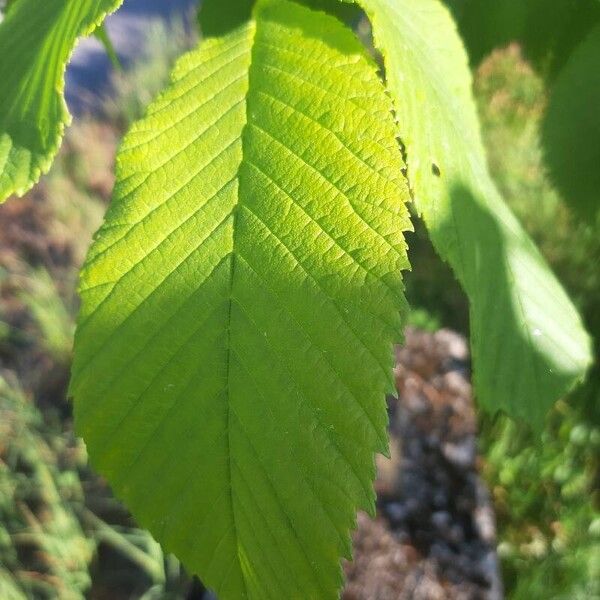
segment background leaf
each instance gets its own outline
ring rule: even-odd
[[[555,81],[549,105],[545,117],[543,132],[546,159],[552,178],[564,196],[565,199],[582,217],[594,221],[600,213],[600,23],[576,49]]]
[[[467,57],[448,10],[436,0],[360,0],[371,19],[376,43],[384,54],[389,88],[392,94],[407,155],[409,179],[413,187],[415,203],[425,220],[438,253],[450,264],[470,298],[471,335],[475,385],[479,401],[491,411],[502,409],[539,426],[549,406],[582,378],[590,362],[590,341],[572,304],[534,246],[503,201],[488,173],[472,92]]]
[[[349,530],[354,526],[357,507],[373,511],[374,452],[387,450],[385,393],[392,390],[392,343],[401,338],[402,269],[408,267],[402,230],[411,227],[405,203],[408,197],[390,101],[372,63],[353,34],[333,18],[284,0],[260,2],[251,22],[221,38],[212,38],[178,62],[172,85],[128,135],[119,154],[115,198],[84,266],[72,386],[77,430],[85,437],[91,460],[145,526],[223,599],[336,599],[342,579],[339,557],[350,553]]]
[[[233,29],[242,25],[250,19],[255,0],[203,0],[198,14],[198,18],[202,35],[206,37],[211,37],[223,35],[229,32]]]
[[[35,184],[43,173],[47,172],[58,149],[64,129],[70,118],[63,96],[65,66],[78,38],[92,32],[109,12],[114,11],[123,0],[19,0],[11,9],[0,26],[0,156],[0,203],[13,193],[22,195]]]
[[[600,2],[596,0],[444,0],[453,11],[473,64],[477,65],[485,56],[495,48],[502,47],[517,40],[522,46],[527,57],[542,75],[552,79],[564,65],[574,48],[584,39],[600,18]]]

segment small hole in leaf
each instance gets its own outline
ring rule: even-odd
[[[437,176],[435,177],[439,177],[441,176],[441,172],[438,166],[434,163],[432,163],[431,167],[433,175]]]

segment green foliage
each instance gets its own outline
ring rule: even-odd
[[[42,426],[41,417],[17,386],[10,385],[0,376],[0,498],[0,594],[2,598],[82,598],[90,582],[88,569],[93,553],[93,543],[85,537],[72,505],[65,501],[65,497],[81,495],[82,491],[76,478],[70,479],[56,464],[57,453],[39,433]],[[32,570],[39,572],[41,576],[33,576]]]
[[[65,0],[21,0],[12,7],[0,25],[0,80],[3,84],[0,88],[0,203],[13,193],[21,195],[34,185],[43,173],[47,172],[58,149],[66,125],[70,119],[63,96],[65,66],[79,36],[89,33],[101,22],[107,13],[116,9],[123,0],[80,0],[76,2]]]
[[[543,81],[525,60],[518,46],[514,45],[505,50],[496,52],[479,68],[475,82],[490,167],[495,180],[510,206],[536,243],[554,271],[563,283],[583,316],[588,330],[595,339],[597,357],[600,338],[600,271],[592,257],[600,256],[600,222],[578,218],[570,209],[548,175],[545,158],[544,132],[548,94]]]
[[[72,385],[77,429],[85,437],[92,461],[145,526],[223,598],[335,598],[341,581],[339,555],[348,556],[357,507],[373,511],[374,453],[387,451],[385,393],[391,390],[392,343],[399,340],[403,305],[400,271],[408,266],[402,232],[410,226],[405,202],[408,196],[389,98],[360,42],[335,19],[290,2],[268,0],[258,3],[251,22],[222,37],[209,40],[177,63],[172,84],[128,134],[119,154],[114,200],[84,266]]]
[[[554,77],[564,65],[573,50],[596,24],[600,21],[600,3],[596,0],[445,0],[446,4],[452,8],[473,64],[478,65],[493,49],[503,47],[514,41],[521,43],[527,57],[541,74],[550,78]]]
[[[505,584],[508,596],[516,600],[541,597],[562,600],[597,598],[600,594],[600,513],[596,505],[598,492],[596,479],[600,471],[600,427],[590,425],[579,410],[560,401],[551,414],[541,440],[532,440],[531,433],[505,417],[494,423],[486,422],[482,432],[486,461],[484,473],[493,491],[501,540],[499,551],[503,561]]]
[[[437,251],[451,265],[469,297],[471,337],[476,392],[480,402],[492,411],[502,409],[539,427],[549,406],[581,379],[591,361],[588,337],[573,306],[533,245],[505,204],[489,175],[481,141],[466,56],[449,14],[437,0],[423,0],[417,7],[413,2],[382,0],[362,0],[362,5],[372,19],[375,42],[384,54],[388,84],[393,97],[407,157],[408,173],[417,209],[422,213]],[[435,35],[421,35],[426,31],[434,31]]]
[[[596,0],[490,0],[446,0],[456,15],[473,63],[477,64],[491,51],[514,41],[519,43],[526,57],[545,79],[551,93],[544,131],[544,146],[548,168],[565,201],[583,218],[592,221],[596,219],[600,202],[598,195],[600,154],[600,124],[596,108],[600,101],[599,92],[600,87],[598,60],[600,53],[600,3]]]
[[[43,416],[15,382],[11,372],[5,380],[0,374],[0,526],[0,599],[5,600],[53,600],[57,598],[75,600],[102,595],[102,573],[92,562],[100,549],[106,558],[108,549],[121,558],[121,564],[129,564],[127,576],[116,585],[112,571],[113,580],[107,585],[111,598],[126,582],[130,587],[145,590],[145,598],[184,598],[187,581],[181,574],[175,560],[164,556],[159,546],[147,532],[122,524],[124,511],[120,510],[121,525],[111,525],[89,509],[85,491],[90,489],[97,512],[105,513],[109,498],[102,498],[102,489],[87,468],[85,448],[48,415]],[[97,510],[103,500],[105,509]]]
[[[7,13],[9,9],[15,5],[15,0],[0,0],[0,21],[2,20],[3,16]]]
[[[206,37],[222,35],[249,20],[253,6],[257,0],[203,0],[200,7],[199,16],[200,32]],[[295,0],[299,3],[316,10],[321,10],[336,17],[344,22],[350,22],[356,19],[360,13],[358,7],[345,4],[337,0]]]
[[[55,284],[46,270],[38,268],[29,279],[28,284],[21,292],[21,300],[28,308],[36,325],[37,325],[44,348],[53,358],[57,363],[68,364],[70,357],[74,327],[66,308],[57,291]]]
[[[205,1],[200,21],[208,40],[178,63],[171,85],[129,133],[119,154],[114,201],[91,249],[81,280],[82,301],[72,385],[78,429],[85,437],[93,461],[144,525],[224,598],[334,598],[341,581],[339,555],[348,556],[356,509],[373,510],[374,453],[387,451],[384,392],[391,391],[391,344],[398,339],[404,305],[400,272],[408,266],[403,232],[408,229],[406,172],[436,250],[451,265],[469,297],[476,388],[480,401],[492,411],[502,409],[539,426],[549,405],[580,380],[590,362],[589,341],[568,298],[500,196],[487,170],[464,49],[448,13],[437,0],[359,0],[372,22],[376,45],[382,51],[399,130],[375,66],[352,33],[320,8],[351,22],[359,12],[333,0]],[[18,0],[0,27],[0,198],[26,191],[49,167],[69,117],[62,96],[64,67],[78,36],[91,31],[121,3],[116,0]],[[69,320],[47,297],[23,294],[24,299],[51,352],[67,362]],[[576,107],[571,93],[592,60],[575,56],[585,67],[569,64],[558,84],[553,134],[570,153],[576,144],[567,134],[565,106]],[[129,552],[163,589],[162,567],[88,515],[99,535]],[[526,36],[546,73],[556,70],[564,55],[535,30]],[[506,23],[525,34],[535,1]],[[560,43],[566,48],[592,21],[578,18]],[[553,30],[567,17],[563,0],[540,31]],[[412,317],[433,327],[436,317],[421,311]],[[408,157],[403,163],[396,137]]]
[[[201,33],[205,37],[217,37],[225,34],[242,25],[250,19],[252,10],[255,0],[206,0],[202,2],[199,14],[199,21]]]
[[[509,598],[550,598],[557,599],[596,598],[598,590],[594,590],[599,572],[600,540],[594,532],[598,524],[598,462],[599,385],[597,367],[584,388],[556,406],[551,412],[542,435],[542,443],[522,428],[504,418],[494,423],[484,418],[480,442],[487,462],[484,472],[494,494],[505,587]],[[596,339],[596,357],[600,338],[600,272],[591,257],[600,256],[600,229],[573,217],[546,176],[540,134],[546,99],[544,82],[524,59],[519,47],[513,46],[496,52],[479,67],[475,83],[485,139],[492,172],[507,200],[567,288],[583,315],[589,330]]]
[[[544,127],[544,143],[546,150],[546,159],[554,181],[568,203],[585,218],[593,222],[596,218],[600,218],[600,110],[600,22],[576,49],[555,81],[551,98],[547,111]]]

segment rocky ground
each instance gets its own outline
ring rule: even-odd
[[[392,459],[379,461],[378,496],[378,515],[376,521],[360,514],[354,541],[355,561],[346,565],[347,583],[343,600],[444,600],[495,600],[503,597],[495,546],[495,522],[487,489],[479,476],[476,449],[476,427],[469,381],[468,349],[464,338],[448,330],[431,334],[409,329],[406,334],[406,345],[397,349],[396,380],[399,398],[389,398]]]

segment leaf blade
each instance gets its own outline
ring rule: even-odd
[[[172,85],[128,135],[119,154],[116,196],[87,259],[81,282],[82,308],[77,332],[72,386],[77,430],[85,437],[92,461],[145,526],[223,598],[335,598],[342,579],[338,556],[350,554],[349,534],[357,507],[373,510],[374,452],[387,450],[385,391],[391,388],[392,344],[400,336],[403,301],[400,270],[408,265],[402,230],[410,226],[404,202],[408,197],[389,99],[358,41],[334,19],[289,2],[261,1],[250,23],[220,38],[212,38],[177,64]]]

